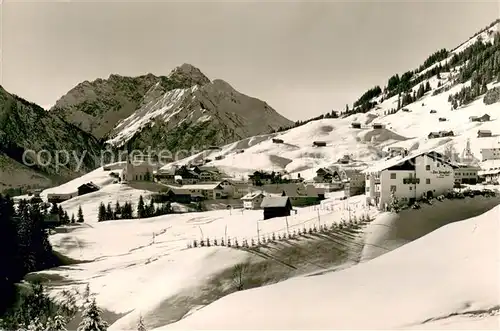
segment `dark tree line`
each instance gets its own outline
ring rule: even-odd
[[[16,209],[11,198],[0,195],[0,257],[2,266],[0,268],[0,316],[13,304],[16,295],[15,284],[18,282],[28,273],[57,266],[60,263],[53,253],[52,248],[49,242],[45,219],[46,215],[42,211],[39,203],[29,203],[25,200],[21,200]]]
[[[128,201],[121,205],[117,200],[113,208],[110,202],[106,205],[101,202],[98,212],[98,220],[99,222],[111,220],[140,218],[145,218],[171,214],[173,211],[169,202],[158,205],[160,206],[155,206],[152,198],[149,204],[145,203],[141,194],[137,206],[136,213],[133,212],[133,204]]]
[[[487,84],[496,81],[500,81],[500,33],[495,33],[493,44],[483,43],[480,39],[473,45],[459,54],[455,54],[452,58],[451,62],[455,65],[463,65],[456,79],[456,83],[464,83],[470,80],[471,82],[470,86],[465,86],[458,92],[449,96],[448,100],[453,109],[466,105],[473,101],[478,97],[488,91]]]
[[[286,127],[281,127],[276,130],[277,131],[273,131],[270,133],[281,132],[294,128],[304,125],[312,121],[331,118],[338,118],[340,113],[333,110],[331,112],[324,114],[318,116],[304,121],[296,121],[293,125]]]

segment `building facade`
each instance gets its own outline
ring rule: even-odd
[[[455,183],[458,184],[469,184],[473,185],[477,183],[478,181],[478,173],[480,169],[481,168],[470,165],[458,165],[454,170],[454,175]]]
[[[263,200],[265,196],[263,192],[257,191],[249,193],[240,199],[243,201],[243,208],[246,209],[259,209]]]
[[[449,190],[453,189],[455,179],[453,166],[444,160],[442,156],[435,153],[426,153],[418,155],[412,156],[395,160],[389,160],[366,170],[365,170],[367,202],[374,205],[383,210],[387,208],[392,199],[392,193],[401,202],[411,203],[423,196],[434,197],[445,193]]]
[[[482,159],[482,161],[493,160],[500,160],[500,145],[499,147],[493,148],[482,148],[480,151]]]

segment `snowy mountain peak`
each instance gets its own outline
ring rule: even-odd
[[[177,81],[185,83],[188,86],[199,85],[201,86],[210,83],[210,79],[203,74],[199,68],[187,63],[185,63],[180,66],[176,67],[169,75],[168,77]]]

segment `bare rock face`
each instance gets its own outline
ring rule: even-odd
[[[168,77],[173,80],[178,82],[187,87],[190,87],[196,85],[203,86],[211,81],[197,68],[190,64],[184,63],[184,64],[176,68],[170,73]]]
[[[79,84],[56,102],[51,112],[57,114],[69,122],[103,142],[119,147],[131,142],[136,147],[150,147],[167,146],[171,149],[189,149],[194,145],[217,144],[226,143],[275,130],[281,127],[288,126],[293,123],[282,116],[263,101],[241,94],[225,81],[218,79],[212,81],[194,66],[186,63],[172,70],[168,76],[157,76],[150,74],[137,77],[126,77],[113,74],[107,79],[100,79],[90,82],[86,81]]]
[[[486,105],[490,105],[500,101],[500,87],[496,87],[494,88],[489,90],[485,95],[483,101]]]
[[[151,89],[144,98],[149,102],[144,102],[140,108],[129,117],[118,123],[111,138],[106,142],[119,148],[128,142],[132,148],[142,149],[152,146],[173,151],[184,150],[189,150],[194,147],[199,148],[229,143],[238,140],[268,132],[293,123],[279,114],[266,103],[258,99],[250,97],[238,92],[225,81],[218,79],[200,86],[196,84],[190,88],[166,91],[160,86]]]

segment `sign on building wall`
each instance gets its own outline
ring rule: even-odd
[[[437,178],[442,178],[450,176],[452,172],[450,171],[449,171],[434,170],[430,172],[435,175],[436,175]]]

